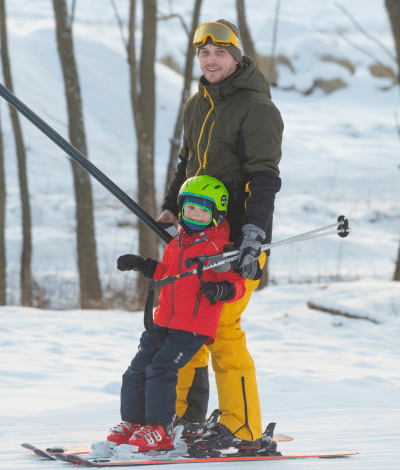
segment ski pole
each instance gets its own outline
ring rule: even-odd
[[[173,238],[166,230],[124,192],[81,153],[22,102],[11,92],[0,83],[0,94],[4,99],[33,124],[57,145],[74,161],[98,181],[110,192],[118,199],[146,225],[162,240],[167,243]]]
[[[280,241],[262,245],[261,247],[261,251],[266,251],[275,247],[333,234],[336,234],[343,238],[348,236],[350,230],[348,220],[345,216],[341,215],[338,218],[336,223]],[[204,271],[238,259],[239,251],[235,250],[209,256],[203,255],[192,258],[187,258],[185,261],[185,267],[189,269],[193,265],[201,263]],[[161,287],[172,283],[176,280],[192,275],[197,273],[197,268],[174,276],[168,276],[158,281],[150,280],[149,283],[149,288]]]

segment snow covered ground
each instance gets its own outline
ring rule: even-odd
[[[400,95],[389,79],[371,77],[369,67],[375,60],[347,43],[338,32],[389,66],[396,67],[383,49],[359,32],[332,0],[281,2],[277,52],[290,58],[296,72],[280,65],[278,86],[308,89],[316,78],[341,78],[348,86],[327,96],[318,88],[309,96],[273,88],[273,99],[285,119],[284,150],[281,167],[283,185],[276,202],[274,233],[275,241],[335,222],[340,213],[352,218],[350,236],[345,239],[333,236],[276,248],[270,259],[271,287],[254,295],[242,323],[257,367],[264,425],[276,420],[276,431],[293,436],[294,441],[278,445],[283,453],[318,451],[355,450],[361,453],[352,459],[256,463],[251,465],[276,469],[390,469],[399,468],[400,414],[400,288],[392,279],[400,235],[399,140],[395,127]],[[119,311],[77,311],[77,289],[72,182],[70,164],[58,148],[27,121],[21,120],[27,150],[32,211],[35,278],[53,310],[19,308],[20,209],[16,162],[7,105],[0,102],[0,114],[6,152],[8,299],[10,306],[0,308],[0,433],[1,441],[0,468],[36,469],[60,467],[61,463],[23,457],[22,441],[42,446],[53,444],[87,444],[103,439],[109,428],[118,422],[120,378],[134,354],[143,325],[142,315]],[[82,90],[90,160],[135,199],[136,177],[134,128],[128,97],[128,78],[125,54],[109,0],[76,1],[75,45]],[[9,40],[15,94],[60,133],[68,137],[62,79],[56,49],[52,6],[50,0],[8,0]],[[134,276],[115,272],[116,256],[137,250],[134,216],[93,180],[98,251],[103,288],[130,289]],[[182,84],[181,76],[158,63],[157,68],[157,100],[156,187],[163,188],[169,146]],[[365,29],[391,50],[395,50],[383,2],[362,0],[341,2]],[[246,10],[259,53],[270,53],[275,0],[246,0]],[[170,54],[181,67],[187,40],[178,19],[159,23],[158,60]],[[203,0],[201,22],[225,17],[236,23],[235,2]],[[180,12],[188,22],[193,3],[182,0],[159,0],[160,13]],[[370,320],[351,319],[308,309],[308,302]],[[323,55],[347,59],[355,66],[354,74],[334,63],[320,62]],[[126,17],[128,1],[116,0],[121,16]],[[214,385],[209,410],[218,406]]]
[[[395,283],[378,281],[349,283],[276,286],[255,294],[243,320],[243,326],[247,333],[249,348],[256,362],[264,425],[271,421],[277,421],[276,432],[285,433],[295,438],[292,442],[278,444],[282,453],[320,451],[353,450],[361,452],[357,457],[343,460],[318,460],[252,463],[256,468],[289,469],[396,469],[399,457],[400,379],[399,373],[400,301]],[[6,306],[0,310],[0,341],[3,361],[0,367],[1,395],[0,416],[1,468],[36,469],[59,467],[60,463],[22,457],[24,450],[18,446],[24,441],[40,446],[67,444],[88,444],[104,439],[109,428],[118,422],[120,379],[136,350],[139,336],[143,328],[142,316],[120,311],[48,311]],[[307,301],[340,308],[354,314],[365,314],[380,323],[333,316],[306,308]],[[210,410],[218,406],[216,390],[213,382]]]

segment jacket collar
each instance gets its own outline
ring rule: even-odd
[[[236,71],[222,82],[215,84],[211,84],[206,80],[204,76],[201,76],[198,83],[198,88],[200,96],[203,96],[208,102],[212,99],[212,104],[216,105],[227,97],[231,95],[241,88],[246,89],[256,90],[265,94],[270,98],[271,97],[268,83],[252,58],[244,56]]]
[[[216,227],[212,227],[202,232],[198,232],[190,234],[187,233],[181,228],[179,232],[178,239],[180,244],[185,243],[190,245],[205,240],[209,240],[213,238],[217,235],[217,236],[221,236],[222,234],[220,231],[227,231],[227,237],[229,237],[229,224],[225,219],[220,226]]]

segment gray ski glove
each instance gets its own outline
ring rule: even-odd
[[[234,243],[234,247],[239,250],[238,261],[237,259],[238,269],[257,260],[261,253],[261,242],[265,239],[266,235],[264,231],[255,225],[251,224],[247,224],[242,227],[242,237]]]
[[[234,243],[234,247],[239,250],[239,253],[237,261],[237,269],[240,275],[246,279],[257,280],[261,278],[262,272],[258,260],[261,253],[261,244],[265,237],[266,236],[264,231],[258,227],[252,224],[247,224],[242,227],[242,237]]]

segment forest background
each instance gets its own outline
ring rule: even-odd
[[[274,241],[334,222],[342,212],[350,218],[353,234],[343,245],[330,238],[282,248],[271,257],[262,285],[364,279],[400,279],[398,179],[399,175],[398,72],[396,40],[399,36],[399,12],[395,2],[369,2],[373,10],[361,2],[328,2],[318,6],[305,2],[224,1],[217,6],[207,1],[154,0],[143,2],[111,0],[100,3],[59,0],[10,2],[1,0],[1,55],[4,84],[87,157],[155,218],[175,167],[181,142],[183,105],[196,88],[200,72],[190,40],[198,23],[225,16],[240,27],[244,53],[254,57],[272,86],[273,100],[283,114],[285,128],[281,174],[283,186],[276,203]],[[54,308],[141,308],[146,297],[146,280],[115,271],[116,258],[127,251],[159,259],[162,247],[155,235],[73,162],[69,163],[60,150],[6,104],[0,102],[0,166],[0,304]]]

